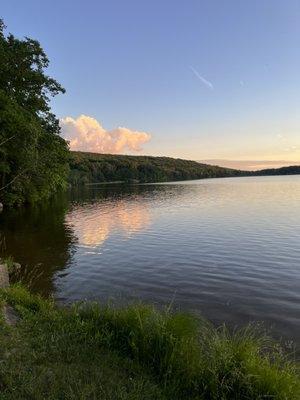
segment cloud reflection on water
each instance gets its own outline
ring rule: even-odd
[[[99,202],[88,205],[84,205],[76,206],[66,215],[65,220],[66,224],[72,228],[78,240],[79,245],[94,247],[101,246],[113,233],[120,234],[125,238],[129,238],[134,234],[144,229],[149,225],[151,220],[149,210],[146,203],[137,201],[131,202],[120,200],[114,200],[116,201]]]

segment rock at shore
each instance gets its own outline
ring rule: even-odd
[[[7,266],[4,264],[0,264],[0,288],[5,288],[9,286],[9,276]]]
[[[18,322],[19,318],[19,317],[14,308],[7,304],[4,304],[2,307],[3,316],[6,323],[11,326],[16,324]],[[5,264],[0,264],[0,288],[4,289],[8,287],[9,285],[9,275],[7,267]]]

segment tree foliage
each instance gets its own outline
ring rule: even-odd
[[[62,86],[44,72],[50,62],[38,41],[27,38],[20,40],[11,34],[5,35],[5,25],[0,19],[0,201],[9,205],[13,205],[36,201],[49,195],[66,185],[66,180],[68,172],[68,145],[59,135],[60,131],[58,120],[51,111],[50,104],[51,97],[64,92]]]

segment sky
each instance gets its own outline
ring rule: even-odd
[[[0,15],[10,31],[19,37],[28,36],[39,40],[50,60],[49,74],[57,79],[66,89],[66,94],[58,96],[52,101],[53,110],[61,120],[62,135],[68,139],[72,149],[114,153],[160,155],[190,159],[235,162],[235,166],[248,165],[253,169],[258,165],[285,165],[300,162],[300,0],[185,0],[109,0],[76,0],[28,1],[1,0]]]

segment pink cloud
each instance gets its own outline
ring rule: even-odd
[[[60,120],[61,131],[64,138],[69,141],[71,150],[76,150],[103,153],[111,153],[118,154],[127,151],[131,151],[138,152],[142,150],[142,145],[151,139],[151,135],[145,132],[134,131],[124,127],[119,127],[109,131],[103,128],[99,122],[94,118],[85,115],[81,115],[76,119],[69,117],[65,117]]]

